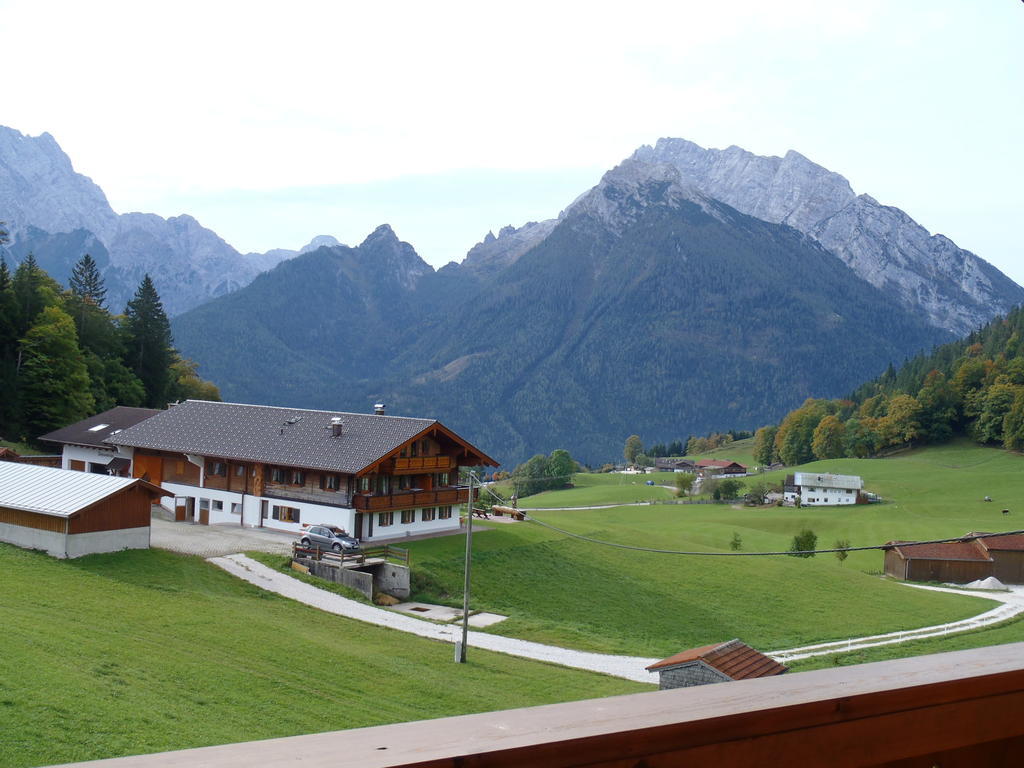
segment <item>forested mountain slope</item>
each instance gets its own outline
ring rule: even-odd
[[[754,424],[818,392],[840,393],[893,360],[950,338],[866,282],[810,238],[789,227],[758,220],[684,187],[672,166],[629,162],[607,175],[600,185],[576,202],[540,243],[495,274],[449,268],[433,274],[389,231],[355,249],[322,249],[282,265],[245,289],[176,319],[175,336],[230,399],[363,409],[374,399],[385,399],[396,413],[437,416],[508,463],[555,445],[584,460],[597,461],[616,455],[625,435],[639,431],[653,439],[706,430],[724,424]]]

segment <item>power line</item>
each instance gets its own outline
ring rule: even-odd
[[[733,557],[756,556],[805,555],[891,549],[896,546],[909,547],[930,544],[964,542],[992,537],[1024,534],[1024,530],[1019,530],[996,533],[991,533],[932,540],[868,546],[807,550],[758,552],[680,551],[643,547],[601,540],[570,532],[536,519],[525,510],[520,510],[528,521],[570,537],[598,545],[643,552],[689,556]]]

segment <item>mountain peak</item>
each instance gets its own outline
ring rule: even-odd
[[[305,245],[299,249],[299,253],[302,254],[316,250],[322,247],[334,247],[342,245],[336,238],[330,235],[319,235],[314,237]]]

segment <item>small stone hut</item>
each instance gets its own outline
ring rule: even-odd
[[[687,650],[648,666],[647,671],[659,673],[659,686],[661,690],[778,675],[786,672],[789,668],[747,645],[737,638],[729,641]]]

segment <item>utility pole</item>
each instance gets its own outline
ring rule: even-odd
[[[464,575],[464,590],[462,628],[462,638],[456,649],[456,662],[465,664],[466,658],[468,635],[468,622],[469,616],[471,559],[472,547],[473,501],[473,483],[474,477],[472,470],[468,470],[469,490],[466,508],[466,517],[467,521]]]

